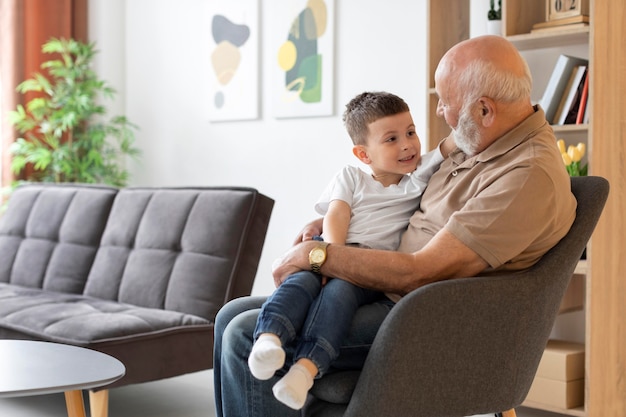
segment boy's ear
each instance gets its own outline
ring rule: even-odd
[[[353,148],[353,154],[362,162],[366,164],[370,164],[371,162],[366,149],[363,145],[355,145]]]

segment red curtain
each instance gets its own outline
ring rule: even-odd
[[[88,41],[87,26],[87,0],[0,0],[0,26],[2,30],[0,38],[0,102],[2,106],[0,112],[2,127],[1,149],[2,163],[1,183],[3,187],[11,184],[13,175],[10,169],[10,157],[8,148],[16,138],[16,133],[7,120],[7,112],[15,109],[18,104],[26,104],[32,97],[18,95],[14,88],[21,82],[40,70],[41,63],[51,58],[41,52],[42,45],[52,37],[73,38],[84,42]]]

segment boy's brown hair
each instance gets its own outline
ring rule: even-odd
[[[381,118],[409,111],[409,107],[403,99],[391,93],[385,92],[365,92],[356,96],[347,104],[343,116],[343,121],[349,135],[355,145],[366,145],[367,137],[370,124]]]

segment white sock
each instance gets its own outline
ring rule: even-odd
[[[255,378],[262,380],[270,379],[278,369],[282,368],[285,362],[285,352],[282,347],[280,340],[275,334],[261,334],[253,346],[248,361],[249,367],[252,374]]]
[[[295,364],[290,369],[287,374],[276,383],[272,389],[275,397],[281,402],[293,409],[298,410],[303,407],[307,398],[307,393],[313,385],[313,378],[309,372],[303,365]]]

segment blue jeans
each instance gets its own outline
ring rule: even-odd
[[[307,271],[301,271],[290,276],[282,283],[263,305],[254,334],[255,341],[261,333],[272,333],[279,337],[283,346],[295,345],[294,362],[302,358],[310,359],[318,367],[318,377],[322,376],[329,370],[331,362],[338,357],[343,338],[349,329],[356,310],[362,305],[371,303],[385,297],[381,292],[364,289],[340,279],[331,279],[322,287],[320,275]]]
[[[300,411],[294,410],[276,400],[271,390],[274,385],[286,370],[279,371],[274,377],[266,381],[257,380],[250,373],[247,361],[253,342],[253,334],[264,297],[243,297],[231,301],[220,310],[216,318],[214,348],[214,385],[217,417],[300,417]],[[342,369],[361,369],[378,329],[394,304],[390,300],[383,298],[376,302],[361,306],[357,311],[352,321],[349,331],[345,334],[341,345],[339,357],[332,364],[333,368]],[[288,364],[293,357],[293,348],[287,347]]]

